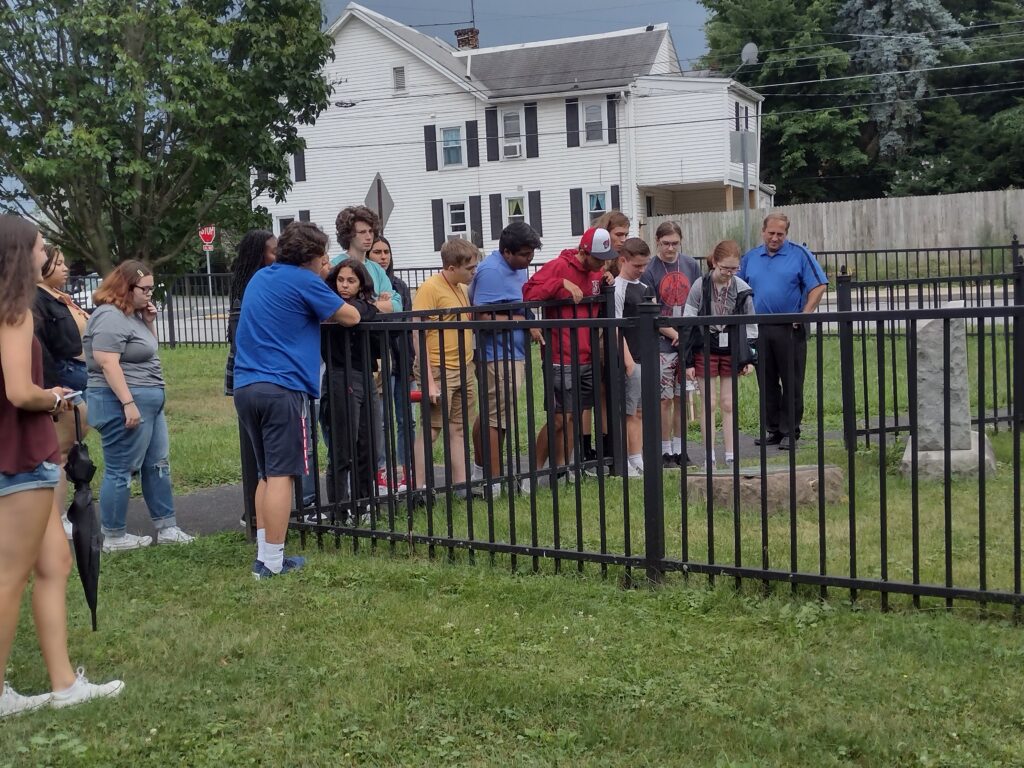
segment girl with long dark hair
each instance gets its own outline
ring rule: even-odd
[[[371,390],[380,352],[373,340],[375,336],[358,329],[332,328],[323,332],[321,338],[322,355],[327,364],[321,402],[321,422],[328,424],[332,438],[329,444],[327,476],[328,501],[332,504],[345,499],[351,502],[372,497],[376,460],[371,449]],[[359,312],[360,322],[376,319],[378,313],[373,301],[373,281],[363,263],[347,258],[331,269],[325,279],[328,286]],[[358,517],[354,509],[343,517]]]
[[[4,677],[18,622],[21,599],[30,574],[35,573],[32,603],[38,638],[52,686],[52,693],[29,696],[20,695],[4,680],[0,700],[0,718],[48,705],[61,708],[99,697],[118,695],[125,685],[119,680],[100,685],[89,683],[82,669],[73,670],[67,650],[66,590],[71,564],[70,552],[53,498],[60,474],[58,441],[52,418],[71,408],[66,386],[43,387],[43,353],[34,332],[31,308],[46,254],[42,237],[35,226],[19,216],[1,215],[0,220],[0,434],[4,435],[0,443],[0,680]]]

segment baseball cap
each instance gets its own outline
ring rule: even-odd
[[[602,260],[608,260],[617,258],[618,254],[612,247],[609,232],[603,228],[590,228],[583,235],[579,244],[579,249],[584,250],[592,256]]]

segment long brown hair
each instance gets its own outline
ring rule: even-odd
[[[35,287],[39,276],[34,263],[32,254],[38,235],[38,228],[28,220],[13,214],[0,215],[0,323],[7,325],[16,325],[21,321],[30,307],[35,295]]]
[[[132,291],[142,277],[151,275],[152,271],[141,261],[129,260],[120,264],[104,279],[94,295],[93,301],[96,306],[110,304],[117,307],[126,314],[133,314],[135,309],[131,296]]]
[[[706,258],[708,269],[711,270],[724,259],[732,257],[739,259],[742,257],[742,252],[738,243],[733,240],[722,240],[717,243]]]

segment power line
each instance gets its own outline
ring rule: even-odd
[[[756,85],[758,91],[767,88],[778,88],[796,85],[815,84],[894,75],[906,75],[926,72],[970,68],[980,66],[1015,63],[1024,62],[1024,58],[1016,58],[1000,60],[939,66],[904,70],[898,70],[876,73],[869,73],[812,80],[794,81],[778,83]]]
[[[788,110],[770,113],[762,113],[761,119],[773,119],[789,115],[804,114],[877,106],[899,103],[918,102],[1001,93],[1010,93],[1024,91],[1024,86],[966,93],[947,94],[912,98],[829,105],[827,106]],[[615,128],[620,131],[659,127],[667,127],[735,121],[735,115],[721,117],[627,125],[619,125]],[[419,140],[357,144],[331,145],[320,145],[307,148],[306,152],[324,150],[383,148],[402,146],[424,146],[424,140]],[[558,136],[565,135],[565,131],[546,131],[530,135],[543,136]]]

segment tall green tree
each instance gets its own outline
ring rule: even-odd
[[[872,105],[868,108],[872,128],[878,135],[877,150],[883,157],[892,158],[905,152],[912,129],[920,120],[918,101],[930,93],[928,69],[937,66],[945,50],[967,51],[968,47],[959,37],[962,27],[938,0],[846,0],[838,10],[834,31],[854,38],[857,42],[851,53],[855,72],[870,75],[861,81],[863,90],[871,96]]]
[[[848,106],[858,103],[856,81],[818,82],[849,74],[851,56],[830,32],[840,0],[700,0],[711,14],[706,26],[709,51],[703,63],[708,67],[728,75],[740,65],[739,52],[746,42],[755,42],[761,50],[759,64],[741,68],[733,77],[764,95],[761,151],[763,180],[777,185],[780,204],[857,198],[879,194],[888,177],[875,174],[862,134],[866,114],[863,108]]]
[[[330,89],[321,72],[331,53],[331,39],[323,33],[319,0],[5,0],[0,10],[0,209],[32,213],[70,257],[83,259],[103,273],[123,258],[137,258],[166,268],[186,254],[199,226],[210,223],[245,225],[253,193],[268,191],[280,200],[289,189],[289,156],[303,146],[296,127],[313,121],[327,106]]]

